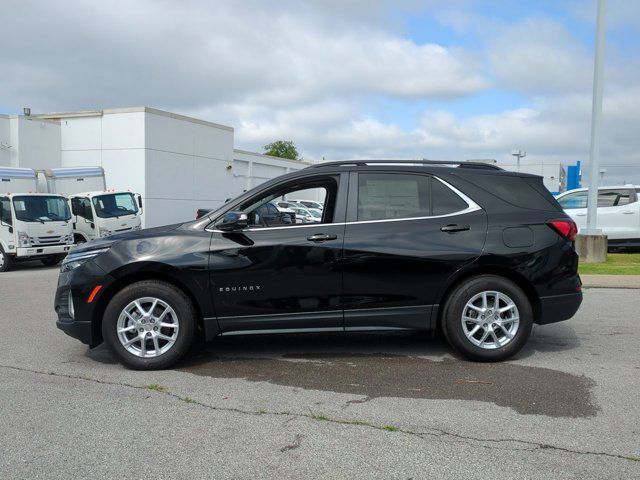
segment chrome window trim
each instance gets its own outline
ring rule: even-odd
[[[339,226],[359,224],[384,223],[391,222],[400,222],[444,218],[471,213],[482,209],[478,204],[462,192],[447,182],[434,175],[431,175],[433,179],[438,180],[456,194],[467,204],[467,208],[447,214],[415,217],[407,217],[390,219],[370,220],[363,220],[346,222],[330,223],[319,223],[296,225],[271,227],[249,228],[243,229],[242,231],[254,232],[261,231],[267,231],[284,229],[307,228],[319,228],[323,226]],[[229,233],[222,230],[205,228],[206,231],[214,233]]]

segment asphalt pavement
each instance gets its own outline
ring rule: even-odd
[[[319,478],[380,479],[540,478],[621,479],[640,478],[640,333],[637,309],[640,290],[586,288],[584,304],[574,320],[536,328],[526,348],[512,361],[493,364],[468,363],[454,356],[441,338],[415,333],[373,334],[315,334],[224,337],[198,348],[173,371],[137,372],[123,368],[103,345],[91,350],[56,329],[52,302],[58,270],[32,264],[0,276],[0,479],[132,478],[177,479],[188,478]]]

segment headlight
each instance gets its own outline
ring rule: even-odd
[[[99,233],[100,237],[105,237],[110,236],[113,232],[107,228],[101,227],[99,227]]]
[[[70,245],[74,243],[74,238],[73,234],[71,234],[66,237],[66,243]]]
[[[69,253],[63,261],[61,268],[61,272],[67,272],[73,270],[77,268],[87,261],[109,250],[109,248],[103,248],[99,249],[91,250],[79,252],[73,252]]]
[[[19,232],[18,235],[18,243],[19,247],[30,247],[31,245],[30,239],[28,234],[24,232]]]

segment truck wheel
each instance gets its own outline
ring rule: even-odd
[[[86,243],[86,240],[80,235],[75,235],[74,238],[74,242],[76,245],[80,245],[81,244]]]
[[[8,271],[11,268],[13,261],[12,257],[5,253],[2,247],[0,245],[0,272],[4,272]]]
[[[64,259],[66,255],[64,254],[58,254],[54,255],[50,255],[41,259],[41,262],[46,266],[53,266],[58,264]]]
[[[468,359],[479,361],[501,361],[513,356],[524,346],[531,333],[533,321],[533,313],[531,305],[525,293],[513,282],[503,277],[492,275],[480,275],[464,282],[453,291],[446,302],[442,318],[442,327],[449,344]]]
[[[103,316],[102,327],[103,338],[113,353],[128,367],[139,370],[152,370],[169,368],[187,353],[193,343],[196,323],[196,312],[190,300],[181,290],[163,281],[148,280],[135,283],[126,287],[117,293],[110,301]]]

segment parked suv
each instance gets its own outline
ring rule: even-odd
[[[196,221],[113,236],[85,244],[68,255],[61,268],[55,302],[59,329],[91,346],[105,342],[123,363],[135,369],[169,368],[186,353],[197,335],[209,340],[219,335],[266,332],[347,332],[412,329],[419,330],[441,329],[452,346],[467,358],[483,361],[503,360],[517,353],[527,341],[534,323],[545,324],[573,317],[583,299],[573,242],[577,227],[545,188],[540,177],[507,171],[481,163],[355,161],[320,164],[270,180]],[[321,221],[313,224],[286,224],[259,213],[275,199],[312,189],[325,200]]]

